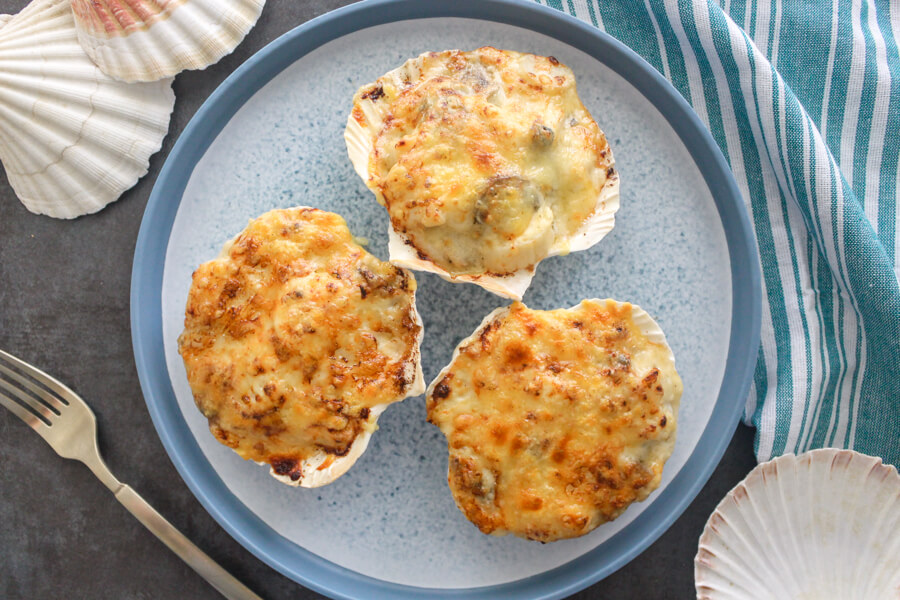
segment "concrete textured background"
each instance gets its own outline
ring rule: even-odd
[[[350,3],[346,0],[269,0],[258,24],[233,54],[205,71],[181,73],[173,84],[178,99],[164,148],[151,158],[150,173],[116,202],[99,213],[70,222],[30,214],[18,201],[3,174],[0,180],[0,347],[34,364],[63,381],[88,400],[97,415],[101,448],[110,468],[215,559],[266,599],[321,597],[273,571],[234,541],[202,508],[175,471],[154,430],[142,398],[133,360],[129,327],[129,287],[134,246],[144,208],[157,174],[173,144],[198,107],[225,77],[252,54],[284,32],[320,14]],[[34,433],[8,412],[0,410],[0,597],[10,600],[38,598],[94,599],[217,598],[218,594],[139,524],[80,463],[62,460]],[[660,539],[624,568],[572,598],[638,599],[677,599],[694,597],[692,561],[703,525],[716,504],[754,465],[751,428],[740,426],[720,465],[692,505]],[[21,0],[0,0],[0,13],[15,13],[27,3]]]

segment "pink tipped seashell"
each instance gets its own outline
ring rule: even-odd
[[[821,449],[795,456],[787,455],[759,465],[723,499],[711,516],[701,537],[695,561],[695,583],[698,600],[884,600],[900,598],[900,477],[893,466],[883,464],[881,459],[847,450]]]
[[[170,79],[150,83],[128,84],[104,74],[84,52],[78,42],[69,0],[35,0],[0,28],[0,157],[11,186],[29,211],[59,218],[72,218],[98,211],[135,184],[148,170],[150,156],[159,149],[167,132],[175,98]]]
[[[232,52],[258,20],[265,0],[71,0],[80,42],[86,53],[107,74],[125,81],[153,81],[173,76],[184,70],[201,69],[213,64]]]

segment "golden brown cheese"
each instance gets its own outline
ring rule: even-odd
[[[241,457],[270,464],[274,473],[296,481],[302,477],[301,462],[324,451],[333,457],[321,465],[323,469],[347,453],[358,436],[373,429],[379,407],[405,398],[417,374],[421,327],[414,305],[415,280],[410,273],[377,259],[356,244],[341,216],[308,207],[271,211],[254,220],[234,241],[228,244],[220,257],[200,266],[193,275],[179,347],[198,409],[209,419],[210,430],[220,442],[234,449]]]
[[[519,302],[494,312],[476,333],[461,344],[451,363],[430,386],[427,399],[428,419],[447,436],[449,452],[448,481],[457,504],[466,517],[486,533],[515,535],[544,542],[579,536],[618,516],[633,502],[645,499],[659,484],[663,467],[674,447],[677,413],[682,387],[671,353],[661,335],[653,342],[634,320],[636,307],[611,301],[585,301],[572,309],[549,311],[530,310]],[[656,325],[643,313],[645,329]]]
[[[549,254],[565,252],[565,243],[597,211],[604,187],[617,177],[606,138],[578,98],[573,72],[554,58],[484,47],[471,52],[449,51],[427,53],[357,91],[351,118],[365,129],[376,114],[380,122],[369,156],[368,184],[388,210],[393,228],[415,249],[421,259],[432,262],[451,274],[489,274],[503,276],[531,267]]]

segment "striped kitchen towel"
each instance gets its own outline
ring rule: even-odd
[[[750,212],[760,251],[764,290],[762,338],[754,380],[743,418],[757,429],[755,448],[758,460],[819,447],[849,447],[900,466],[900,248],[898,200],[900,141],[900,3],[895,0],[824,0],[817,2],[770,0],[681,1],[647,0],[538,0],[597,26],[635,50],[674,85],[706,124],[730,164]]]

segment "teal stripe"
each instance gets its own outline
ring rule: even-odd
[[[778,59],[774,55],[774,36],[776,25],[774,16],[778,13],[777,4],[778,0],[770,0],[769,15],[769,22],[767,38],[767,48],[765,54],[770,63],[774,59]]]
[[[900,86],[892,86],[888,108],[888,114],[896,116],[888,120],[885,137],[885,144],[880,171],[878,198],[878,235],[882,242],[891,265],[896,269],[898,257],[896,255],[897,216],[898,208],[897,199],[898,193],[897,184],[898,162],[900,162],[900,132],[900,119],[895,115],[900,115]]]
[[[677,38],[671,25],[665,7],[665,2],[658,0],[651,0],[651,9],[659,27],[666,50],[666,54],[669,67],[669,79],[672,84],[687,101],[691,103],[691,96],[684,56]]]
[[[832,446],[839,422],[839,405],[844,399],[842,394],[843,382],[849,368],[848,355],[844,343],[844,295],[848,288],[839,254],[835,259],[835,266],[837,270],[836,279],[838,293],[837,298],[837,321],[835,331],[835,338],[840,349],[841,365],[836,386],[833,416],[832,420],[829,424],[829,432],[826,446]],[[829,163],[829,168],[832,181],[830,206],[833,236],[833,242],[839,253],[841,248],[838,230],[838,187],[842,178],[833,163]]]
[[[754,382],[757,393],[757,406],[752,419],[753,424],[759,432],[761,429],[761,422],[762,410],[768,391],[768,377],[766,367],[765,355],[761,344],[759,349],[757,363],[754,372]],[[759,451],[759,442],[760,436],[756,434],[754,442],[754,453],[758,455]]]
[[[782,284],[778,270],[774,239],[766,201],[767,196],[762,178],[754,176],[747,179],[751,202],[751,214],[758,241],[764,282],[766,287],[766,299],[770,307],[776,345],[774,359],[779,367],[774,389],[776,398],[776,415],[783,417],[785,401],[790,389],[791,368],[790,363],[790,341],[787,325],[787,310],[782,291]],[[731,37],[726,35],[712,36],[730,88],[741,90],[741,73],[736,62]],[[740,141],[745,171],[752,174],[762,173],[762,162],[756,145],[751,136],[741,135]],[[765,400],[771,383],[760,378],[766,376],[763,359],[764,351],[761,347],[755,378],[758,393],[762,393],[753,421],[758,427]],[[732,98],[733,110],[740,131],[751,131],[750,118],[742,94],[734,94]],[[756,83],[752,53],[750,53],[750,40],[744,35],[744,43],[749,56],[752,80]],[[721,16],[710,15],[714,26],[721,21]],[[756,109],[758,114],[759,107],[757,102]],[[778,409],[779,400],[782,408]]]
[[[756,19],[758,13],[756,0],[752,0],[750,4],[750,21],[748,25],[747,32],[751,39],[756,39],[756,34],[755,36],[757,24]]]
[[[806,392],[804,400],[804,412],[801,422],[801,432],[806,416],[806,411],[812,400],[812,352],[810,331],[803,302],[803,287],[798,260],[798,254],[793,236],[789,234],[787,238],[794,279],[794,290],[796,295],[803,334],[806,365]],[[796,199],[798,195],[794,184],[795,178],[793,167],[785,162],[785,154],[780,151],[783,146],[780,113],[781,86],[775,84],[773,88],[774,95],[773,102],[773,121],[775,125],[776,144],[782,171],[789,180],[784,183],[789,186],[791,190],[783,190],[781,197],[781,206],[784,223],[787,232],[791,231],[791,220],[789,215],[787,193]],[[796,115],[787,114],[794,104],[789,97],[785,102],[785,125],[789,128],[790,124],[801,117],[798,110]],[[811,225],[808,212],[801,209],[801,215],[808,230]],[[778,81],[778,75],[774,68],[770,67],[773,81]],[[777,454],[783,454],[786,450],[786,446],[772,451]],[[787,444],[791,420],[785,432],[785,444]],[[801,160],[799,177],[802,181],[804,175],[802,169],[803,160]],[[798,393],[794,389],[794,396]]]
[[[834,60],[828,106],[826,108],[828,116],[828,125],[825,135],[825,141],[836,161],[840,161],[841,138],[844,114],[850,71],[853,66],[850,60],[850,45],[845,42],[852,39],[851,3],[846,1],[838,1],[838,12],[837,47],[834,54]]]
[[[734,0],[729,7],[729,15],[734,22],[739,25],[742,25],[745,19],[746,13],[746,4],[744,0]]]
[[[863,332],[858,320],[857,322],[856,355],[856,365],[853,371],[852,386],[852,391],[848,407],[848,424],[844,439],[841,444],[842,447],[847,447],[851,438],[851,432],[853,432],[857,424],[854,420],[854,411],[857,405],[856,404],[859,400],[857,397],[857,392],[860,374],[864,371],[864,366],[862,360]]]
[[[825,383],[824,371],[826,363],[825,344],[821,342],[818,346],[818,358],[823,370],[822,375],[818,381],[817,392],[815,396],[816,402],[808,402],[804,407],[801,423],[801,427],[793,451],[797,455],[805,449],[805,444],[814,423],[815,415],[820,403]],[[816,323],[820,332],[824,331],[824,324],[820,309],[820,295],[816,273],[819,261],[811,235],[806,238],[806,259],[809,266],[811,278],[811,288],[814,294]]]
[[[807,238],[807,254],[810,267],[811,285],[815,295],[815,309],[821,340],[819,347],[819,357],[822,368],[817,397],[816,407],[809,419],[805,409],[803,426],[807,429],[805,436],[801,430],[795,454],[809,448],[809,439],[816,423],[816,416],[822,412],[822,405],[828,397],[833,399],[833,394],[825,394],[827,380],[831,379],[838,369],[834,361],[835,349],[829,345],[829,337],[831,310],[826,304],[826,300],[830,302],[832,290],[831,285],[832,279],[830,271],[824,270],[827,261],[823,249],[819,244],[822,234],[818,211],[810,210],[809,228],[816,234]],[[809,146],[805,147],[804,158],[809,161],[809,178],[805,180],[806,187],[803,191],[808,199],[817,188],[816,167],[816,155],[814,147],[814,134],[811,121],[807,119],[803,121],[806,128],[805,136],[809,141]]]
[[[715,76],[711,68],[710,63],[699,37],[693,12],[693,7],[690,3],[681,4],[681,20],[687,39],[694,50],[702,81],[715,82]],[[730,164],[731,162],[725,136],[725,127],[723,122],[718,89],[716,85],[705,85],[703,88],[709,128],[717,144]]]
[[[545,0],[547,6],[565,12],[562,2],[562,0]]]
[[[827,109],[828,126],[825,140],[836,161],[840,161],[841,147],[841,139],[850,71],[853,66],[850,59],[852,40],[852,2],[841,0],[838,4],[838,25],[831,84]],[[835,335],[840,350],[841,366],[836,389],[833,416],[826,445],[833,445],[839,424],[839,405],[847,400],[842,391],[849,364],[843,331],[845,306],[844,295],[850,288],[843,264],[839,255],[843,246],[843,240],[839,238],[838,227],[838,205],[837,186],[842,186],[843,176],[830,164],[831,177],[833,182],[830,206],[833,236],[832,243],[838,254],[833,265],[840,293],[837,299],[838,316]],[[844,211],[854,198],[845,196]]]
[[[900,52],[892,31],[889,19],[889,6],[884,3],[876,7],[877,24],[884,40],[888,67],[891,80],[885,141],[880,170],[878,197],[878,234],[883,243],[890,263],[896,268],[897,262],[896,252],[897,202],[897,184],[898,162],[900,158],[900,105]]]
[[[848,202],[845,211],[845,229],[851,233],[845,236],[846,249],[849,256],[867,257],[867,261],[855,261],[848,264],[848,274],[857,303],[861,322],[872,324],[865,329],[867,355],[859,399],[860,407],[856,430],[856,450],[881,456],[888,462],[900,464],[900,404],[897,400],[897,383],[900,379],[900,287],[884,249],[857,203]]]
[[[809,5],[801,2],[785,2],[782,7],[784,25],[781,28],[781,40],[778,55],[778,63],[783,66],[778,72],[798,100],[817,124],[822,114],[822,103],[824,99],[825,75],[829,57],[828,49],[831,35],[831,20],[823,18],[809,19]],[[808,46],[823,49],[815,52],[804,51]],[[818,8],[822,13],[826,12],[824,2]],[[795,26],[802,22],[803,28]]]
[[[593,25],[595,26],[599,26],[599,22],[597,18],[596,13],[593,2],[588,2],[587,4],[588,6],[589,16]]]
[[[663,72],[663,63],[656,32],[647,10],[642,1],[629,0],[628,2],[612,2],[604,3],[600,8],[601,16],[607,32],[622,41],[646,60],[658,71]]]
[[[864,36],[865,42],[865,57],[863,67],[863,88],[859,106],[859,112],[856,131],[852,173],[852,193],[855,197],[864,198],[866,193],[867,163],[871,130],[871,123],[875,102],[875,93],[878,77],[875,56],[875,47],[866,23],[868,10],[866,3],[862,3],[860,19],[863,31],[869,34]]]
[[[841,296],[838,296],[838,313],[837,332],[836,337],[842,350],[842,359],[841,370],[838,377],[835,395],[834,409],[828,427],[826,446],[830,447],[834,445],[834,441],[840,424],[840,406],[843,400],[843,391],[844,380],[847,375],[849,368],[849,363],[845,359],[847,355],[843,343],[844,308]]]
[[[829,376],[825,392],[820,398],[821,407],[819,417],[814,430],[811,443],[806,447],[822,447],[826,445],[826,440],[838,402],[838,391],[844,371],[844,351],[840,326],[843,313],[843,303],[840,295],[838,282],[823,250],[821,254],[825,260],[820,263],[818,272],[821,289],[822,316],[827,325],[823,330],[825,345],[829,355]],[[834,216],[837,200],[837,187],[833,165],[826,157],[829,174],[827,178],[831,180],[829,205],[832,213],[832,227],[834,227]],[[815,210],[814,214],[819,227],[820,240],[825,240],[819,219],[819,212]],[[817,178],[813,169],[813,188],[817,197],[819,188]],[[816,161],[813,153],[811,167],[815,169]]]
[[[773,443],[773,454],[781,454],[786,445],[789,426],[792,410],[793,382],[793,369],[787,304],[783,292],[784,288],[778,270],[778,258],[772,232],[768,231],[768,240],[762,237],[758,228],[757,233],[761,245],[770,249],[767,262],[771,265],[770,271],[774,273],[773,279],[777,282],[777,286],[767,289],[776,345],[776,354],[779,367],[777,374],[777,385],[775,389],[775,404],[776,424]],[[761,132],[763,127],[757,84],[758,80],[755,60],[749,41],[745,37],[750,67],[752,92],[755,108],[757,129]],[[760,196],[763,200],[754,205],[755,211],[765,214],[766,221],[770,223],[768,206],[766,201],[767,195],[764,193]],[[779,189],[780,201],[784,201],[783,195]]]
[[[838,376],[840,372],[840,354],[835,340],[833,296],[835,292],[833,285],[834,281],[832,272],[828,267],[827,256],[822,242],[823,234],[819,211],[812,209],[811,214],[816,236],[817,257],[815,264],[813,279],[817,296],[817,308],[822,339],[821,349],[823,356],[823,374],[817,406],[802,449],[808,449],[811,445],[810,438],[820,431],[823,438],[827,422],[824,417],[830,414],[835,397],[835,390]],[[806,126],[810,142],[809,162],[810,178],[809,183],[810,195],[814,197],[818,188],[817,167],[817,157],[814,145],[812,123],[807,119]]]
[[[806,447],[823,447],[828,433],[830,420],[836,404],[837,391],[843,369],[842,350],[838,342],[840,338],[834,316],[835,312],[834,299],[839,297],[833,286],[832,273],[823,260],[819,265],[818,272],[823,319],[827,325],[823,329],[825,344],[829,357],[829,375],[825,389],[819,400],[821,405],[818,419],[815,423],[811,439],[807,441]]]

